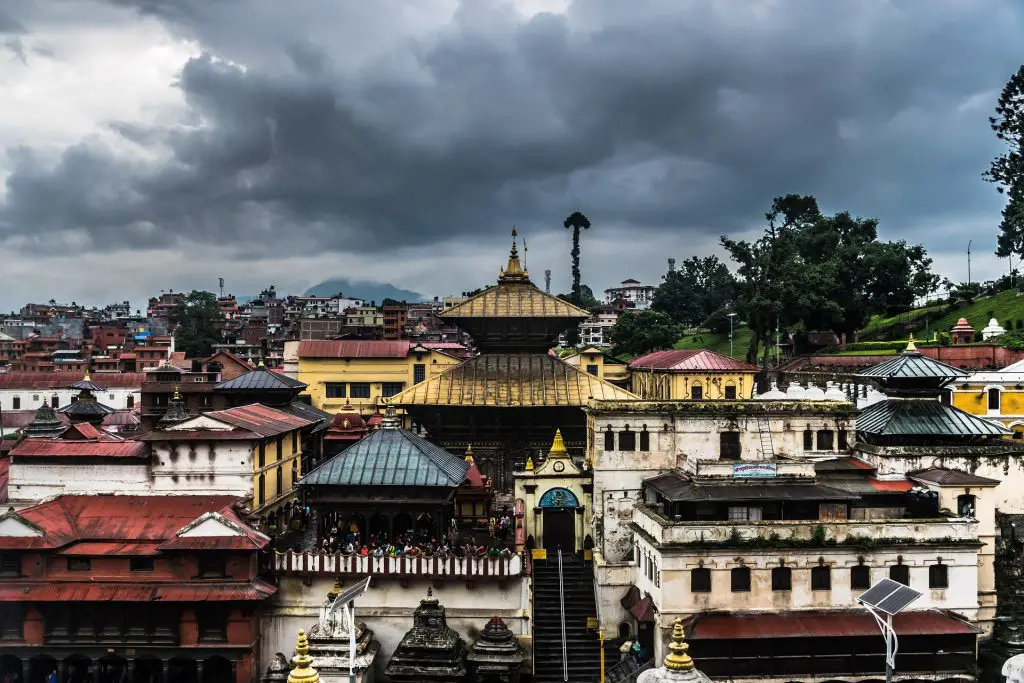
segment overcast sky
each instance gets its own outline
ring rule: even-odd
[[[569,233],[560,226],[567,213],[582,210],[594,223],[583,239],[583,277],[596,291],[628,277],[657,283],[667,260],[716,252],[719,235],[755,231],[774,196],[791,192],[817,195],[823,208],[879,218],[883,237],[923,243],[944,275],[965,281],[967,241],[973,239],[975,281],[996,277],[1008,264],[992,255],[1002,198],[979,176],[1000,148],[987,123],[1000,88],[1024,60],[1024,4],[1014,0],[331,0],[2,0],[0,15],[0,311],[51,298],[98,304],[129,297],[137,304],[161,289],[215,288],[220,275],[235,294],[256,293],[268,283],[290,292],[331,277],[378,280],[429,294],[451,294],[494,281],[514,223],[529,240],[528,265],[536,283],[552,268],[555,290],[568,289]]]

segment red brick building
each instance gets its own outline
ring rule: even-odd
[[[224,496],[68,496],[0,516],[0,678],[21,683],[44,683],[48,674],[56,670],[62,683],[253,683],[258,680],[257,654],[260,605],[277,590],[257,577],[258,553],[270,539],[244,524],[231,506],[240,499]]]

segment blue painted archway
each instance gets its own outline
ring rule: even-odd
[[[558,487],[546,491],[541,498],[539,504],[539,508],[558,509],[568,509],[580,507],[577,497],[573,492],[565,488]]]

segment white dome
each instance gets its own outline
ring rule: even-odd
[[[766,392],[759,394],[755,397],[758,400],[775,400],[784,399],[788,396],[778,388],[777,382],[773,380],[771,383],[771,388]]]
[[[796,382],[791,382],[786,392],[786,397],[790,399],[801,399],[805,398],[805,390]]]
[[[833,382],[827,382],[825,394],[825,399],[831,401],[842,401],[844,402],[849,400],[845,392],[841,389],[837,383]]]
[[[804,399],[815,400],[825,400],[825,392],[820,388],[811,382],[808,382],[807,386],[804,392]]]

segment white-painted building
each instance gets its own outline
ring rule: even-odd
[[[605,290],[605,299],[606,303],[610,304],[619,299],[631,302],[636,309],[641,310],[650,308],[656,290],[656,286],[646,285],[634,279],[626,279],[620,283],[620,287],[613,287]]]
[[[22,410],[35,410],[44,402],[55,408],[66,407],[79,392],[70,386],[83,378],[69,373],[27,372],[0,373],[0,409],[13,411]],[[145,378],[144,373],[97,373],[92,376],[92,381],[104,390],[96,393],[97,401],[117,410],[132,409],[140,404],[142,383]]]

